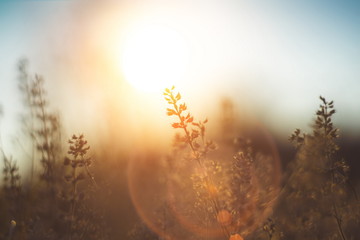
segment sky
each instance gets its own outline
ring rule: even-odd
[[[141,35],[141,29],[151,26],[170,29],[171,34],[164,35],[161,39],[162,46],[176,38],[180,45],[168,45],[168,56],[165,52],[161,63],[174,62],[173,55],[183,58],[181,71],[169,65],[169,69],[163,77],[167,86],[176,85],[194,111],[202,117],[218,106],[219,99],[225,97],[232,98],[240,115],[249,112],[275,130],[289,135],[293,128],[308,128],[319,103],[319,94],[335,101],[335,106],[338,111],[334,121],[348,132],[360,134],[360,1],[323,0],[311,1],[260,0],[246,1],[225,0],[191,1],[77,1],[73,0],[35,1],[26,0],[18,1],[0,0],[0,102],[3,112],[1,123],[1,138],[6,149],[10,149],[19,133],[19,115],[22,111],[21,96],[17,88],[17,77],[16,64],[20,58],[25,57],[29,60],[31,73],[39,73],[45,77],[48,94],[53,108],[60,112],[67,132],[90,132],[94,125],[100,129],[119,128],[121,132],[131,128],[135,131],[145,131],[144,122],[149,125],[158,123],[155,117],[148,117],[150,109],[153,116],[162,116],[160,121],[164,122],[161,89],[152,93],[144,92],[129,83],[123,57],[130,43],[137,42],[130,37],[140,32],[141,46],[146,48],[159,47],[155,35]],[[132,65],[136,73],[145,72],[146,65],[152,62],[151,58],[138,66]],[[102,118],[116,119],[121,115],[122,124],[115,121],[103,123]]]

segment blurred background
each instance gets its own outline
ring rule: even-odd
[[[109,164],[119,170],[119,175],[113,175],[113,181],[119,181],[119,187],[126,189],[126,173],[127,161],[141,152],[169,152],[173,134],[172,119],[166,116],[167,105],[162,96],[163,89],[175,85],[192,112],[198,120],[209,118],[209,135],[216,137],[227,117],[236,121],[235,135],[260,125],[269,132],[277,146],[284,167],[294,154],[287,142],[288,137],[296,127],[309,131],[321,95],[334,102],[337,113],[334,118],[335,125],[340,128],[342,152],[352,167],[351,175],[355,180],[360,170],[358,161],[360,142],[360,17],[360,3],[356,1],[321,0],[289,1],[282,0],[266,1],[231,1],[135,1],[131,0],[109,1],[77,1],[73,0],[47,1],[13,1],[1,0],[0,5],[0,78],[1,134],[2,148],[18,160],[21,172],[25,172],[29,166],[22,156],[20,115],[24,110],[21,93],[18,88],[18,75],[17,64],[21,58],[29,59],[29,73],[42,75],[45,80],[45,87],[51,108],[60,115],[65,142],[73,133],[84,133],[94,148],[94,153],[106,157]],[[125,199],[121,209],[132,205],[125,190],[118,198]]]

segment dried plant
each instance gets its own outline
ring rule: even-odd
[[[30,149],[31,153],[29,154],[31,162],[30,180],[30,184],[32,183],[36,164],[35,159],[39,158],[43,171],[41,174],[41,178],[47,185],[50,194],[54,197],[56,192],[56,182],[59,178],[61,173],[59,173],[55,170],[61,145],[61,133],[59,116],[49,111],[48,101],[46,96],[46,92],[44,86],[44,78],[36,74],[33,76],[28,73],[28,62],[26,59],[22,59],[18,64],[19,76],[19,88],[23,94],[23,101],[27,111],[22,116],[22,120],[26,134],[30,137]]]
[[[37,122],[35,133],[35,135],[37,142],[37,149],[41,155],[41,163],[43,167],[43,172],[41,178],[47,183],[49,187],[55,185],[56,178],[58,178],[57,174],[55,169],[57,160],[57,152],[60,147],[60,129],[59,118],[54,114],[48,113],[47,106],[47,102],[45,99],[45,91],[43,86],[44,82],[43,78],[35,74],[35,80],[31,87],[31,92],[34,100],[33,105],[34,110]]]
[[[5,191],[9,193],[8,195],[12,195],[15,199],[15,196],[19,194],[21,190],[20,180],[19,167],[18,167],[16,162],[11,158],[7,158],[4,154],[3,156],[4,164],[3,173],[4,177],[3,178],[3,183]]]
[[[175,183],[182,194],[182,200],[176,199],[184,202],[177,207],[184,209],[182,214],[192,216],[193,221],[192,230],[203,236],[209,235],[213,237],[221,235],[227,239],[239,239],[250,234],[264,219],[265,214],[272,205],[276,195],[276,191],[268,180],[267,175],[271,170],[270,161],[265,155],[252,150],[250,141],[246,141],[247,145],[239,148],[240,152],[235,154],[232,161],[225,160],[218,157],[210,156],[211,151],[217,149],[217,145],[206,137],[206,126],[207,120],[196,122],[191,114],[187,112],[187,104],[178,102],[182,99],[180,93],[174,94],[174,87],[164,91],[165,100],[172,106],[167,109],[167,115],[176,117],[178,121],[172,124],[173,128],[182,130],[182,134],[176,134],[174,145],[178,153],[184,150],[184,145],[188,145],[191,153],[183,155],[185,162],[181,161],[182,154],[179,154],[170,161],[179,161],[180,163],[171,163],[173,171],[171,175],[181,174],[182,180]],[[191,194],[188,190],[190,186],[194,190]],[[192,173],[186,175],[186,171]],[[216,231],[217,227],[221,231]]]
[[[68,206],[68,212],[64,215],[67,216],[64,220],[68,221],[68,240],[77,239],[102,239],[102,231],[104,226],[94,223],[94,218],[100,218],[101,216],[97,215],[95,209],[89,209],[87,203],[86,194],[91,193],[87,187],[80,188],[81,183],[87,178],[91,181],[92,186],[97,187],[95,180],[89,169],[92,163],[93,159],[87,155],[90,148],[87,141],[82,134],[80,135],[74,135],[68,140],[69,146],[68,152],[69,157],[65,157],[64,164],[68,169],[65,178],[66,182],[71,185],[68,190],[64,189],[62,196]]]
[[[80,181],[84,180],[85,176],[85,171],[82,169],[87,169],[91,162],[91,158],[86,156],[87,152],[90,148],[87,144],[87,141],[85,140],[83,135],[78,136],[74,135],[68,142],[70,146],[69,147],[68,153],[72,158],[65,157],[64,161],[64,165],[71,167],[70,173],[65,176],[65,180],[71,184],[70,200],[70,210],[69,217],[70,215],[69,236],[69,240],[71,240],[76,229],[75,225],[76,211],[76,206],[79,201],[83,200],[84,196],[82,192],[78,192],[77,186]]]
[[[175,94],[173,93],[174,87],[170,89],[165,89],[164,95],[166,100],[171,106],[171,108],[167,108],[167,116],[177,116],[178,121],[172,124],[173,129],[183,129],[183,135],[176,135],[176,141],[175,145],[187,144],[191,150],[191,154],[187,158],[191,161],[197,162],[199,172],[192,175],[191,177],[193,181],[193,187],[196,191],[196,201],[195,206],[204,208],[205,212],[206,219],[210,222],[209,215],[215,215],[215,219],[218,218],[220,227],[225,235],[229,237],[229,231],[224,223],[224,218],[227,218],[225,211],[221,209],[217,194],[218,189],[215,183],[214,184],[213,175],[217,173],[208,169],[211,169],[210,163],[206,158],[209,151],[217,149],[214,142],[206,139],[206,128],[205,126],[208,120],[195,122],[193,116],[187,112],[187,104],[178,102],[182,99],[180,93]],[[214,166],[217,163],[211,162]],[[215,166],[212,170],[218,167]]]
[[[30,138],[31,142],[30,152],[29,156],[31,164],[30,177],[30,185],[32,185],[34,177],[35,167],[35,160],[36,144],[37,146],[35,135],[35,114],[33,105],[34,101],[31,89],[32,80],[28,72],[28,67],[29,63],[27,59],[21,59],[18,64],[18,73],[19,71],[18,80],[19,82],[18,87],[22,94],[23,99],[22,100],[23,104],[26,109],[26,112],[22,114],[21,118],[25,134]]]
[[[275,156],[257,145],[256,139],[246,136],[243,132],[247,126],[240,126],[235,116],[234,104],[228,99],[223,100],[219,131],[215,141],[210,140],[208,120],[198,121],[189,111],[180,94],[175,92],[175,87],[165,90],[164,95],[169,106],[165,112],[176,119],[172,126],[176,131],[171,154],[165,159],[158,153],[151,153],[145,157],[152,164],[126,168],[127,162],[110,161],[119,156],[110,150],[109,145],[95,158],[105,160],[94,168],[98,185],[90,169],[96,162],[89,155],[90,148],[84,135],[73,135],[68,141],[67,157],[63,158],[64,154],[61,150],[61,126],[59,116],[51,111],[45,87],[45,80],[39,75],[28,74],[28,60],[21,60],[18,65],[18,81],[25,108],[22,118],[25,135],[17,144],[22,145],[24,152],[17,161],[5,154],[1,144],[2,180],[0,191],[0,239],[18,240],[57,239],[80,240],[118,239],[119,235],[108,236],[108,226],[126,228],[115,232],[126,231],[132,219],[127,216],[119,218],[129,223],[116,222],[123,209],[129,207],[126,213],[134,214],[135,210],[130,208],[132,202],[144,223],[136,226],[127,236],[132,239],[185,239],[192,240],[215,239],[237,240],[266,239],[270,240],[289,239],[339,239],[343,240],[360,239],[358,228],[360,224],[360,204],[355,186],[349,183],[349,165],[339,154],[338,131],[333,122],[335,111],[333,102],[320,97],[321,104],[315,115],[311,133],[304,133],[297,128],[290,138],[296,149],[296,158],[290,163],[282,191],[278,195],[279,175],[275,165],[278,161]],[[20,176],[18,163],[27,162],[30,170]],[[131,185],[127,185],[126,178],[131,175],[136,181]],[[104,219],[103,205],[112,213]],[[278,208],[272,213],[275,199],[278,199]],[[121,158],[128,158],[131,153],[121,152]],[[119,169],[128,169],[124,173],[119,180]],[[4,111],[0,105],[0,118]],[[133,191],[131,197],[127,190]],[[103,167],[102,174],[98,167]],[[112,177],[107,176],[112,171]]]
[[[324,98],[320,96],[321,104],[319,109],[316,113],[316,118],[312,126],[313,132],[310,134],[303,134],[298,128],[290,137],[290,141],[293,142],[297,150],[297,158],[292,167],[292,173],[288,179],[283,192],[284,207],[291,203],[291,209],[282,209],[280,214],[284,231],[288,237],[295,239],[351,239],[350,235],[352,231],[351,226],[360,220],[355,217],[360,215],[354,213],[359,212],[359,204],[354,205],[352,199],[347,182],[347,175],[349,167],[345,160],[338,156],[339,147],[336,142],[338,135],[338,129],[333,125],[332,118],[335,112],[333,101],[329,102]],[[292,217],[292,221],[287,221],[288,217]],[[299,231],[299,226],[302,226],[301,231]]]
[[[22,190],[21,178],[18,165],[16,161],[11,157],[7,157],[7,156],[2,148],[0,150],[1,151],[4,165],[3,170],[3,189],[1,189],[4,197],[4,206],[0,206],[5,208],[3,213],[2,211],[2,216],[10,222],[9,232],[7,235],[7,239],[13,239],[16,224],[15,219],[18,223],[17,232],[18,236],[25,237],[26,235],[26,228],[25,224],[28,219],[27,212],[27,208],[28,204]]]
[[[31,239],[45,239],[49,240],[62,239],[106,239],[106,226],[103,220],[103,215],[99,214],[101,206],[97,205],[95,190],[99,188],[96,183],[94,178],[89,169],[92,159],[86,156],[88,149],[87,142],[82,135],[78,136],[74,135],[69,141],[69,157],[64,160],[65,166],[58,159],[62,159],[60,118],[50,110],[49,103],[45,89],[45,81],[41,76],[28,74],[28,60],[21,60],[18,65],[19,75],[19,87],[22,93],[25,110],[22,116],[22,126],[25,134],[21,140],[17,142],[24,152],[21,156],[28,161],[29,171],[25,172],[25,179],[20,175],[17,162],[5,155],[2,145],[0,145],[1,157],[4,163],[2,187],[0,193],[0,211],[2,215],[0,222],[0,238],[16,240]],[[34,178],[39,172],[40,178]],[[84,184],[91,183],[90,187]],[[67,181],[63,179],[65,174]],[[84,181],[86,177],[90,181]],[[10,229],[8,224],[11,220]],[[2,118],[2,107],[0,113]]]

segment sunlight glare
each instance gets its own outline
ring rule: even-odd
[[[127,81],[136,89],[147,92],[156,92],[161,91],[166,87],[173,85],[184,77],[187,63],[187,49],[185,39],[176,31],[170,27],[159,25],[148,25],[146,26],[138,27],[127,36],[121,58],[121,67]]]

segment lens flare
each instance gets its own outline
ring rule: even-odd
[[[176,239],[187,239],[191,236],[217,238],[225,235],[234,239],[239,239],[248,235],[261,225],[271,212],[278,194],[281,175],[280,162],[277,150],[271,137],[264,128],[258,125],[252,134],[256,138],[252,144],[254,151],[250,160],[246,152],[236,154],[234,147],[230,147],[228,143],[219,144],[219,149],[208,155],[204,161],[211,164],[199,166],[199,162],[186,159],[186,154],[171,156],[165,159],[149,154],[136,157],[130,162],[128,180],[131,197],[138,213],[149,228],[163,238]],[[219,174],[213,174],[212,162],[219,162]],[[200,181],[208,174],[212,175],[211,183]],[[238,161],[238,168],[234,170],[234,159]]]

